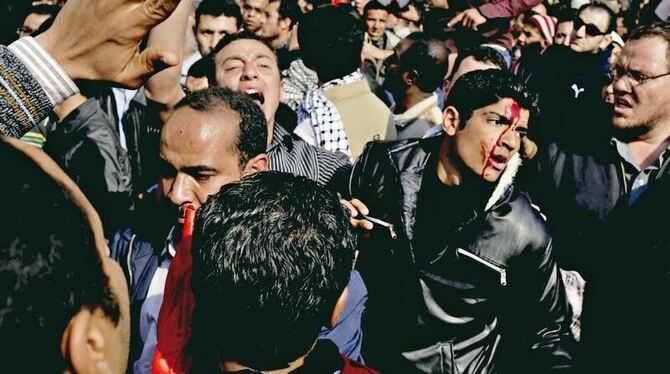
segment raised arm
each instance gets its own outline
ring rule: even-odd
[[[73,81],[80,79],[106,81],[125,87],[139,87],[150,74],[178,63],[179,56],[167,48],[156,45],[139,53],[139,45],[150,29],[168,17],[178,5],[178,0],[68,0],[49,30],[35,38],[22,38],[7,48],[0,46],[0,133],[19,137],[47,116],[54,107],[79,91]]]
[[[166,20],[152,29],[147,40],[148,49],[154,46],[165,46],[178,53],[179,57],[183,55],[183,48],[186,35],[189,16],[193,9],[192,0],[182,0],[173,14]],[[179,63],[160,72],[152,76],[145,84],[145,93],[147,98],[161,107],[161,119],[165,120],[172,107],[184,97],[180,82],[182,62],[180,57]]]

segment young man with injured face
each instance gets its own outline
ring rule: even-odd
[[[394,226],[395,235],[377,223],[360,243],[359,268],[369,290],[368,309],[364,319],[364,353],[366,362],[384,372],[400,368],[431,372],[446,366],[455,367],[454,372],[543,372],[571,367],[569,323],[563,285],[552,252],[550,235],[542,218],[531,206],[529,198],[511,185],[520,163],[519,150],[529,124],[537,115],[537,98],[507,71],[485,70],[465,74],[452,86],[448,105],[443,114],[443,133],[426,139],[369,144],[354,168],[351,184],[354,212],[386,221]]]

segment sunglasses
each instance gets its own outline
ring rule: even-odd
[[[579,17],[575,17],[573,21],[574,23],[574,30],[577,31],[583,26],[585,27],[585,31],[587,35],[591,36],[595,36],[606,35],[607,33],[608,32],[603,32],[598,29],[598,27],[590,23],[586,23]]]

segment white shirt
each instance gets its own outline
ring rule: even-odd
[[[164,295],[164,290],[169,267],[172,259],[176,252],[176,241],[173,236],[174,230],[174,226],[166,238],[165,247],[161,255],[159,266],[156,271],[150,284],[147,296],[141,308],[139,324],[139,330],[140,336],[144,344],[141,355],[133,365],[133,372],[137,374],[150,374],[152,366],[153,357],[157,344],[157,322]]]

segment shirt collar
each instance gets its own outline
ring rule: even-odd
[[[442,113],[439,108],[438,105],[437,95],[433,93],[428,97],[417,103],[403,113],[394,116],[395,120],[399,122],[408,122],[420,118],[424,118],[435,124],[441,123],[442,117]]]
[[[615,137],[611,138],[611,142],[620,158],[629,165],[635,168],[639,172],[642,170],[635,160],[630,152],[629,148],[628,143],[624,142],[620,140]],[[667,148],[663,151],[655,161],[646,168],[651,170],[659,169],[664,162],[670,157],[670,143]]]

